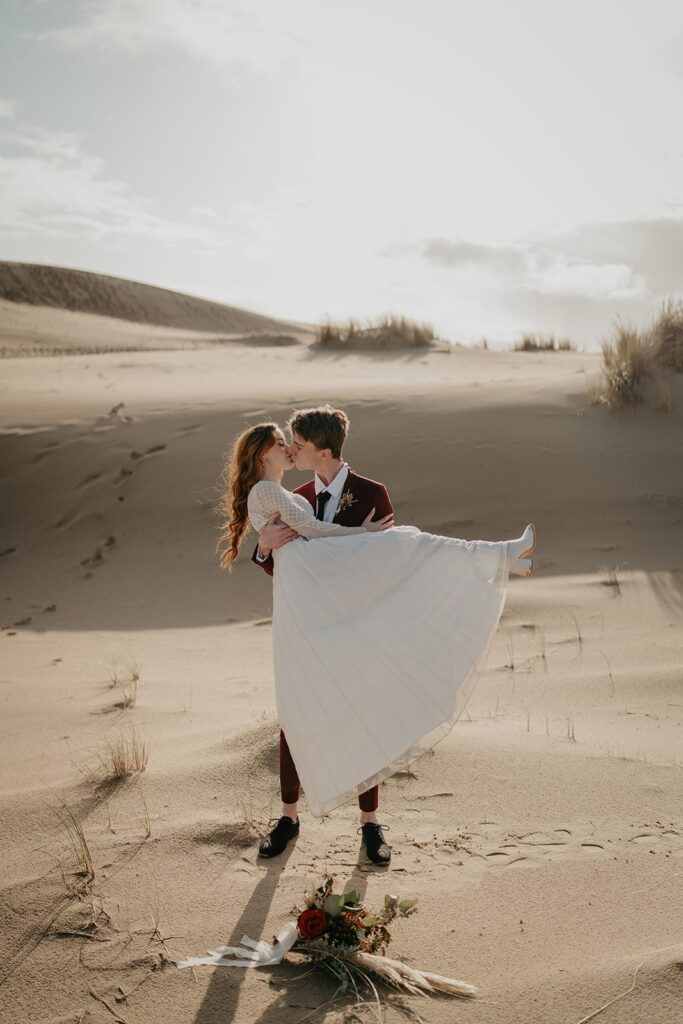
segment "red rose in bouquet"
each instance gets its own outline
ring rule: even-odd
[[[302,912],[297,919],[297,924],[299,932],[303,938],[308,938],[312,939],[320,937],[326,929],[328,921],[328,916],[325,911],[317,909],[309,909]]]

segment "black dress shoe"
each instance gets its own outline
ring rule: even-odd
[[[262,839],[259,845],[258,855],[262,857],[273,857],[279,855],[286,847],[290,840],[299,835],[300,825],[299,819],[295,822],[288,816],[281,816],[276,825],[267,836]]]
[[[391,858],[391,850],[385,840],[382,829],[389,827],[369,822],[362,825],[357,831],[362,834],[362,840],[365,847],[368,858],[374,863],[382,865],[389,865]]]

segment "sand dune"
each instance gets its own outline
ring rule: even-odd
[[[393,952],[411,963],[472,981],[482,993],[473,1003],[406,1001],[429,1024],[467,1017],[474,1024],[574,1024],[633,985],[633,989],[596,1017],[600,1024],[674,1024],[683,1004],[680,880],[683,869],[683,694],[683,379],[674,378],[673,411],[668,417],[647,408],[616,417],[588,404],[587,387],[600,359],[579,353],[528,354],[459,350],[400,356],[314,355],[305,346],[266,349],[238,347],[3,360],[0,386],[2,670],[0,970],[4,1019],[14,1022],[96,1021],[293,1024],[333,994],[335,985],[292,964],[265,972],[178,971],[166,961],[249,936],[271,939],[310,884],[329,869],[376,905],[388,891],[419,898],[419,914],[394,928]],[[293,405],[329,400],[343,404],[353,420],[347,455],[355,469],[387,481],[400,521],[466,537],[514,536],[531,519],[540,533],[535,578],[513,581],[486,670],[461,721],[437,750],[382,786],[380,808],[395,853],[389,875],[378,875],[360,858],[355,806],[344,806],[320,823],[302,810],[302,835],[281,861],[257,861],[256,838],[279,808],[270,640],[271,582],[243,556],[231,577],[217,569],[214,504],[222,454],[241,426],[270,416],[282,422]],[[120,787],[96,786],[103,744],[133,727],[152,744],[148,769]],[[54,812],[64,801],[74,810],[92,853],[96,878],[87,883],[75,873],[75,854]],[[354,999],[343,995],[310,1020],[350,1021]],[[124,708],[113,675],[126,684],[135,665],[140,674],[136,703]],[[119,338],[138,348],[138,325],[126,324]],[[408,1019],[389,997],[388,1023]]]
[[[62,351],[93,353],[102,351],[177,348],[188,348],[240,339],[247,341],[254,338],[262,344],[295,343],[311,334],[307,325],[272,319],[235,307],[128,280],[66,268],[0,261],[0,355],[49,354]]]
[[[13,302],[95,314],[135,322],[188,330],[240,332],[282,328],[282,322],[234,307],[161,288],[101,274],[47,265],[0,262],[0,297]]]

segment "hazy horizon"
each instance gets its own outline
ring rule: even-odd
[[[524,330],[551,332],[592,350],[598,348],[614,317],[641,323],[670,295],[683,295],[683,145],[673,126],[681,121],[683,34],[674,2],[579,4],[562,10],[526,0],[513,7],[491,0],[474,8],[462,2],[348,4],[333,8],[302,0],[287,6],[261,0],[245,8],[219,0],[155,0],[31,0],[6,5],[0,48],[0,258],[57,265],[117,276],[212,299],[274,317],[305,322],[370,318],[389,312],[429,322],[450,341],[507,346]]]

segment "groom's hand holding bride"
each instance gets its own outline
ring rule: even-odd
[[[263,558],[267,558],[273,551],[298,538],[299,534],[285,523],[277,522],[280,518],[280,512],[275,512],[270,517],[265,525],[259,533],[258,550]]]
[[[382,532],[392,528],[394,525],[394,516],[393,512],[375,521],[372,520],[376,513],[376,509],[373,508],[364,520],[362,524],[368,532]]]

